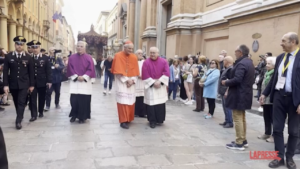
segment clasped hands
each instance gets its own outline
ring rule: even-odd
[[[84,80],[83,76],[78,76],[77,79],[79,82],[83,82],[85,79]]]
[[[161,82],[157,80],[154,84],[153,86],[156,88],[160,88],[161,86]]]
[[[130,79],[126,81],[127,88],[130,88],[134,83],[135,82],[131,79]]]

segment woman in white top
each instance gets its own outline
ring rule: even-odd
[[[183,70],[184,68],[185,76],[184,81],[184,85],[186,92],[187,96],[187,100],[185,102],[186,105],[190,105],[194,103],[192,101],[193,89],[193,85],[194,87],[193,80],[193,71],[197,66],[197,64],[194,64],[194,60],[191,56],[188,60],[189,61],[188,64],[185,64]],[[186,60],[187,60],[186,58],[187,56],[183,59]]]

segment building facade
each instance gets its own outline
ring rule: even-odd
[[[16,36],[23,36],[28,40],[26,41],[36,40],[40,41],[42,44],[41,48],[48,50],[51,46],[56,46],[57,42],[57,31],[59,28],[58,23],[53,23],[52,18],[53,14],[58,11],[58,5],[63,4],[63,0],[0,0],[0,43],[1,47],[8,51],[14,50],[14,45],[13,38]]]
[[[115,19],[118,24],[117,39],[122,40],[130,39],[135,45],[135,49],[140,48],[149,56],[149,48],[156,45],[160,50],[160,54],[169,58],[176,56],[195,55],[200,52],[210,58],[217,58],[221,50],[227,50],[229,55],[234,56],[234,52],[237,46],[243,44],[248,46],[253,57],[253,61],[257,63],[259,58],[258,56],[267,52],[272,52],[275,56],[281,53],[283,49],[279,46],[283,34],[292,31],[300,34],[300,0],[119,0],[117,5],[119,13]]]

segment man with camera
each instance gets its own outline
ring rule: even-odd
[[[52,46],[49,50],[49,52],[50,56],[48,58],[51,66],[52,74],[52,85],[51,87],[47,89],[46,96],[46,104],[45,111],[47,111],[50,109],[51,99],[52,92],[55,91],[55,105],[58,110],[60,107],[59,103],[60,93],[62,78],[62,71],[64,68],[65,67],[61,58],[56,56],[57,53],[61,53],[61,50],[57,50],[53,47]]]
[[[42,118],[44,109],[46,93],[46,88],[51,88],[52,78],[51,64],[50,63],[47,56],[43,55],[40,52],[40,47],[41,43],[35,40],[32,43],[33,53],[34,73],[35,83],[35,87],[32,93],[31,94],[30,100],[31,112],[31,117],[30,122],[36,121],[37,117],[37,112],[39,112],[39,117]],[[37,104],[37,95],[38,97],[38,107]]]

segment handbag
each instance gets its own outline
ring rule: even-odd
[[[187,80],[189,75],[189,74],[184,73],[182,76],[184,80]],[[191,65],[188,70],[190,70],[193,65]]]
[[[199,82],[199,84],[201,84],[205,83],[205,82],[207,78],[212,72],[216,70],[216,69],[207,74],[202,76],[202,77]]]

